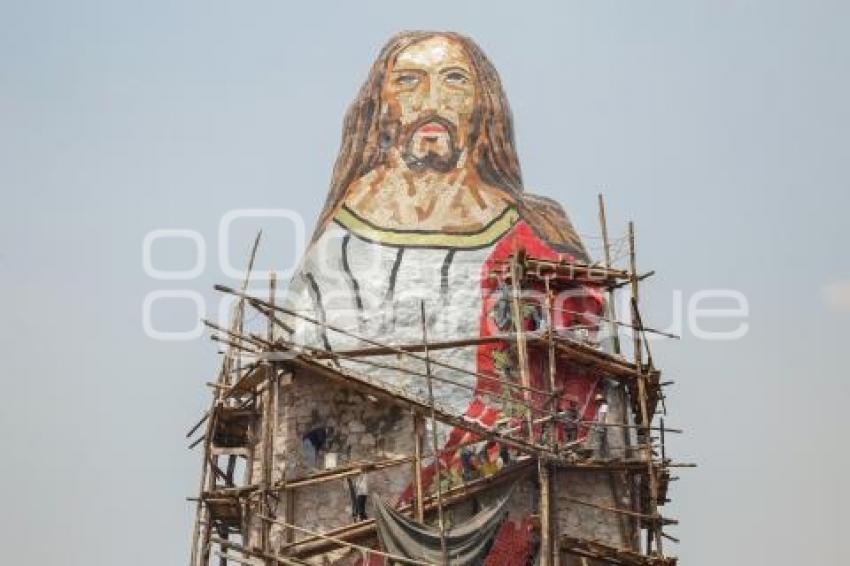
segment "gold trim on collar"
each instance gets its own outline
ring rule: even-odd
[[[496,218],[476,233],[456,234],[434,231],[404,231],[381,228],[372,224],[358,216],[348,208],[344,206],[339,209],[333,220],[357,236],[365,240],[392,246],[405,247],[436,248],[454,248],[473,249],[485,247],[493,243],[513,227],[519,217],[517,211],[512,207],[508,207]]]

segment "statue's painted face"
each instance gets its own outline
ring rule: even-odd
[[[455,167],[467,140],[476,100],[476,80],[470,59],[460,44],[446,37],[436,36],[414,44],[401,51],[390,65],[383,86],[383,99],[386,103],[385,118],[400,127],[393,137],[396,146],[409,167],[415,171],[431,169],[445,172]]]

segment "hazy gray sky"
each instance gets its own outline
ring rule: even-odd
[[[217,228],[222,215],[234,208],[290,208],[312,222],[324,199],[344,113],[384,40],[399,29],[454,29],[475,38],[496,63],[513,107],[526,187],[563,202],[582,234],[597,235],[595,194],[607,194],[612,232],[622,234],[628,218],[637,221],[639,266],[658,271],[646,287],[645,322],[664,327],[674,319],[673,292],[681,289],[685,302],[700,288],[736,289],[750,300],[749,333],[737,342],[709,342],[684,332],[683,340],[654,344],[656,361],[677,384],[670,392],[668,423],[689,433],[670,442],[673,455],[701,466],[681,474],[664,514],[680,517],[678,553],[686,564],[838,564],[850,561],[846,540],[848,400],[846,327],[850,313],[850,271],[845,226],[850,204],[850,11],[843,2],[798,1],[446,2],[208,2],[0,2],[0,292],[4,451],[0,476],[0,543],[5,564],[183,564],[187,559],[192,508],[183,499],[197,491],[198,454],[186,451],[184,433],[202,412],[218,360],[208,339],[166,343],[149,339],[142,330],[142,304],[147,292],[162,290],[197,290],[216,308],[213,282],[233,283],[219,268]],[[206,269],[192,281],[155,281],[141,269],[144,234],[159,227],[196,229],[207,241]],[[233,236],[232,262],[243,261],[257,225],[269,231],[259,263],[264,270],[291,262],[291,241],[274,222],[243,222]],[[186,241],[154,248],[157,267],[180,269],[194,262]],[[192,309],[176,303],[155,315],[159,328],[192,327]]]

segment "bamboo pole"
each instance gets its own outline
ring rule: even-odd
[[[445,535],[445,528],[442,498],[442,490],[440,474],[441,468],[439,446],[438,446],[437,423],[435,412],[432,380],[431,377],[430,358],[428,348],[427,324],[424,301],[420,301],[420,306],[423,344],[425,345],[424,353],[426,368],[428,391],[428,400],[431,414],[432,446],[434,457],[436,488],[438,507],[438,517],[442,557],[444,566],[448,566],[448,552]]]
[[[266,516],[259,516],[261,520],[282,525],[302,533],[316,537],[320,539],[330,541],[343,546],[359,550],[367,554],[372,554],[386,558],[394,562],[400,562],[406,564],[426,566],[436,566],[429,562],[410,558],[385,552],[353,543],[344,540],[340,538],[313,531]]]
[[[527,410],[528,432],[529,443],[534,443],[534,433],[532,423],[532,401],[529,392],[531,386],[528,359],[527,343],[523,326],[523,320],[521,302],[521,285],[518,252],[514,252],[510,266],[511,271],[512,291],[511,309],[516,343],[518,362],[522,387],[524,405]]]
[[[318,360],[335,357],[344,358],[325,349],[307,346],[303,346],[303,349],[324,353],[323,357],[313,356],[301,356],[291,360],[297,365],[304,365],[324,371],[331,371],[328,367],[317,363]],[[505,438],[504,433],[519,431],[519,428],[479,431],[473,431],[469,429],[465,420],[459,423],[456,418],[450,418],[443,416],[449,421],[456,426],[488,437],[492,435],[495,440],[502,440],[511,445],[516,439]],[[539,424],[560,418],[563,414],[531,407],[534,411],[547,415],[546,417],[534,419],[533,424]],[[582,424],[598,424],[609,427],[615,427],[646,428],[639,425],[623,425],[619,423],[599,423],[595,421],[580,420]],[[363,361],[370,365],[376,365],[415,375],[420,375],[427,378],[427,374],[410,371],[403,367],[382,365]],[[399,394],[369,382],[369,389],[378,388],[383,393],[393,398],[399,398]],[[360,383],[360,378],[355,375],[348,375],[337,370],[332,370],[341,379],[353,379]],[[411,402],[420,403],[427,412],[428,408],[427,402],[420,402],[402,395],[401,399]],[[536,452],[543,448],[538,445],[532,445],[525,448],[531,448]],[[445,380],[432,376],[433,379],[455,384],[452,380]],[[281,339],[277,345],[294,344]],[[667,432],[682,432],[676,429],[667,429]],[[515,401],[518,405],[525,406],[521,401]],[[514,446],[523,449],[518,444]],[[551,450],[546,445],[545,450]],[[650,427],[653,431],[656,427]]]
[[[537,461],[540,486],[540,503],[541,537],[540,542],[541,548],[539,566],[550,566],[552,563],[552,526],[550,510],[551,494],[551,469],[549,464],[539,459]]]
[[[204,438],[204,453],[198,500],[196,506],[195,522],[193,532],[190,566],[199,566],[199,558],[204,554],[203,549],[207,548],[210,528],[209,514],[204,505],[202,498],[205,491],[208,487],[209,477],[210,440],[216,418],[215,409],[218,398],[214,390]]]
[[[534,423],[532,411],[533,403],[529,390],[531,385],[527,345],[525,337],[524,324],[521,301],[522,284],[519,262],[519,253],[517,249],[511,259],[510,270],[512,289],[512,318],[516,340],[517,354],[521,381],[523,388],[523,398],[527,411],[528,439],[530,443],[535,444]],[[538,458],[537,463],[540,488],[541,544],[541,553],[540,566],[550,566],[552,553],[551,536],[550,497],[550,469],[548,463]],[[551,332],[549,336],[550,362],[554,357],[554,345]],[[550,386],[549,395],[554,390]]]
[[[607,300],[605,306],[605,313],[609,326],[610,340],[612,352],[617,355],[621,355],[621,349],[619,333],[619,321],[617,321],[615,293],[615,285],[607,287]],[[606,269],[611,269],[612,263],[604,197],[600,192],[598,198],[599,220],[603,246],[605,265]],[[618,400],[622,410],[622,420],[623,428],[621,438],[625,447],[630,446],[631,434],[629,423],[629,409],[625,388],[618,389]],[[621,537],[628,547],[631,548],[635,545],[634,534],[638,532],[637,523],[629,518],[622,518],[619,524]],[[614,501],[620,501],[620,485],[628,487],[628,475],[624,472],[618,473],[612,470],[608,475]]]
[[[424,523],[424,493],[422,477],[422,459],[424,428],[424,422],[419,412],[413,411],[414,431],[414,466],[413,466],[415,490],[415,517],[418,523]]]
[[[489,492],[509,481],[526,477],[530,471],[530,466],[534,463],[529,456],[521,456],[510,466],[499,471],[491,477],[477,479],[457,487],[449,488],[443,495],[443,506],[449,506],[468,501],[482,493]],[[375,519],[371,518],[356,523],[350,524],[328,531],[324,534],[348,540],[374,533],[375,529]],[[319,539],[309,538],[287,545],[280,550],[292,550],[293,555],[302,557],[315,555],[322,552],[315,547],[323,541]],[[433,511],[438,507],[435,496],[428,496],[426,500],[426,511]],[[397,509],[401,513],[408,513],[411,509],[412,505],[403,505]]]
[[[287,359],[292,365],[310,371],[314,371],[333,380],[341,380],[352,384],[357,388],[386,399],[398,402],[409,407],[425,412],[429,412],[429,406],[427,402],[414,397],[399,389],[395,390],[374,383],[367,379],[348,370],[344,371],[339,368],[329,368],[310,356],[298,355]],[[550,447],[532,444],[522,439],[511,437],[501,430],[483,427],[454,414],[439,409],[441,421],[488,439],[501,442],[525,452],[530,452],[548,460],[561,461],[560,457],[552,452]],[[328,354],[333,353],[318,348],[304,347]],[[287,341],[279,340],[281,344],[285,345]]]
[[[619,269],[607,269],[595,264],[591,265],[573,261],[568,262],[548,260],[540,258],[529,257],[530,277],[542,277],[550,272],[557,276],[561,275],[573,280],[581,280],[586,282],[609,283],[615,280],[621,280],[628,281],[630,275],[627,271]],[[509,269],[510,260],[501,260],[496,262]],[[501,276],[502,270],[496,269],[490,271],[497,276]]]
[[[265,341],[261,341],[256,335],[252,335],[248,338],[234,334],[208,321],[203,322],[214,329],[233,335],[237,339],[252,340],[252,343],[271,348],[277,346],[296,347],[313,352],[310,357],[314,360],[335,359],[342,359],[384,369],[388,369],[419,377],[427,377],[425,373],[415,371],[405,367],[371,361],[348,356],[345,351],[336,352],[317,347],[301,345],[280,338],[275,344]],[[558,416],[552,411],[527,405],[513,398],[493,394],[494,397],[516,403],[528,409],[534,413],[543,414],[550,416]],[[432,375],[432,379],[470,390],[475,388],[472,386]],[[603,426],[635,428],[641,428],[640,425],[625,425],[617,423],[599,423],[595,421],[581,421],[590,424],[599,424]],[[621,370],[635,377],[637,370],[625,367]],[[556,336],[554,340],[558,347],[564,346]],[[509,386],[518,388],[522,386],[509,382],[504,382]],[[601,370],[603,374],[608,375],[607,371],[613,371],[606,367]],[[681,432],[680,430],[667,428],[667,432]],[[547,396],[551,396],[547,388],[542,394]],[[533,388],[526,389],[532,392],[537,391]],[[551,399],[544,404],[551,405]]]
[[[273,422],[273,429],[275,435],[279,434],[280,429],[279,416],[281,408],[281,391],[282,383],[281,378],[278,374],[276,366],[273,366],[274,374],[274,402],[273,409],[274,413]],[[288,490],[284,489],[280,495],[280,505],[284,518],[291,519],[293,510],[292,503],[293,494]],[[286,466],[281,466],[277,474],[277,479],[275,479],[275,471],[274,467],[275,451],[273,446],[272,455],[272,482],[278,482],[285,483]],[[285,528],[280,535],[285,542],[289,533]]]
[[[383,460],[364,462],[358,464],[343,466],[329,470],[325,470],[276,485],[273,489],[279,490],[281,489],[294,490],[335,480],[344,479],[348,477],[385,469],[413,462],[415,458],[408,456],[402,456]]]
[[[616,316],[615,296],[613,289],[609,288],[607,292],[608,298],[606,306],[607,314],[607,318],[609,322],[612,341],[612,349],[615,354],[620,354],[621,351]],[[603,242],[605,265],[606,269],[611,269],[611,256],[608,230],[607,225],[605,205],[603,196],[600,192],[598,196],[599,215],[599,219]]]
[[[517,356],[520,373],[520,378],[523,389],[523,404],[527,410],[528,439],[530,443],[534,444],[533,407],[530,391],[531,386],[529,366],[527,344],[525,333],[523,326],[524,318],[522,314],[521,295],[521,280],[518,251],[515,251],[510,264],[511,288],[511,305],[512,319],[516,341]]]
[[[646,556],[634,551],[603,543],[597,539],[589,539],[563,534],[559,542],[560,547],[567,553],[577,557],[577,562],[584,566],[589,566],[592,559],[592,564],[614,564],[622,566],[676,566],[677,558],[667,558],[655,556]]]
[[[263,514],[268,515],[271,511],[268,498],[272,482],[273,439],[274,431],[272,423],[274,417],[272,405],[276,380],[273,377],[267,381],[266,386],[262,394],[263,412],[263,424],[261,466],[262,470],[259,508]],[[264,553],[270,552],[270,525],[267,521],[260,524],[261,538],[260,544]],[[274,305],[276,296],[276,273],[271,271],[269,281],[269,303]],[[274,325],[269,319],[267,329],[268,340],[272,342],[274,338]],[[271,564],[270,559],[265,560],[267,566]],[[276,373],[272,370],[271,375]]]
[[[285,557],[274,554],[268,554],[251,550],[245,546],[223,539],[217,537],[213,537],[213,542],[218,543],[225,552],[231,548],[247,556],[254,556],[275,561],[275,562],[289,566],[304,566],[308,564],[306,562]]]
[[[548,375],[548,393],[552,401],[558,392],[557,381],[557,361],[555,343],[554,327],[555,323],[554,310],[552,291],[550,287],[550,278],[544,279],[546,303],[545,310],[547,333]],[[553,447],[557,444],[557,436],[554,430],[551,439]]]
[[[546,538],[541,537],[542,554],[540,564],[544,566],[550,563],[554,566],[560,566],[560,553],[553,542],[558,538],[559,529],[556,516],[557,506],[551,507],[553,476],[557,477],[555,467],[543,462],[540,470],[541,490],[541,500],[546,512],[541,512],[541,532],[546,533]],[[557,361],[554,336],[555,328],[555,322],[552,290],[550,286],[550,278],[548,277],[543,279],[546,300],[545,311],[547,331],[548,373],[548,385],[550,396],[550,400],[554,402],[557,394]],[[548,426],[551,433],[551,444],[554,451],[557,446],[557,423],[553,422]],[[558,410],[557,403],[553,409]]]
[[[274,344],[266,342],[265,346],[271,348],[278,346],[284,346],[313,352],[312,358],[318,360],[330,359],[335,361],[341,359],[360,364],[395,371],[414,376],[428,378],[427,374],[396,365],[390,364],[349,356],[341,352],[336,352],[318,347],[295,343],[281,338]],[[494,393],[490,396],[510,402],[521,404],[531,412],[543,414],[551,414],[550,411],[529,406],[511,397]],[[475,392],[475,386],[445,378],[431,375],[431,379]],[[209,326],[230,334],[230,332],[217,327],[209,321],[203,321]],[[520,388],[515,384],[507,381],[499,380],[509,387]],[[256,342],[262,342],[257,335],[253,334],[249,337]],[[214,336],[213,336],[212,339],[219,341],[225,340]],[[533,392],[534,388],[524,388]],[[545,395],[549,394],[545,391],[541,391]],[[237,335],[238,340],[242,338]]]
[[[558,351],[573,359],[613,378],[630,380],[635,379],[638,369],[632,364],[600,351],[587,345],[556,336]],[[362,341],[379,347],[388,352],[404,355],[423,361],[422,357],[398,347],[385,344],[366,338],[283,307],[268,308],[268,303],[257,298],[249,296],[244,293],[222,285],[214,285],[215,290],[238,296],[244,296],[258,311],[274,319],[275,323],[283,327],[283,323],[270,311],[278,311]],[[504,380],[433,360],[432,364],[483,379],[504,382]],[[340,354],[317,348],[312,348],[279,339],[279,343],[302,349],[310,349],[321,353],[322,358],[333,358]],[[506,383],[516,389],[526,390],[521,385]],[[540,391],[530,387],[530,391],[545,395],[546,391]],[[505,336],[496,340],[504,340],[516,338]],[[494,339],[491,337],[481,342]]]
[[[431,412],[428,402],[412,396],[399,389],[394,390],[372,382],[367,378],[351,372],[343,372],[304,357],[296,357],[291,360],[292,365],[307,371],[311,371],[335,381],[348,383],[360,390],[389,401],[398,403],[406,407],[426,412]],[[501,442],[520,451],[534,454],[551,460],[563,460],[559,456],[551,452],[550,448],[532,444],[521,438],[516,438],[508,435],[499,429],[486,427],[474,421],[469,420],[460,415],[451,413],[441,409],[436,409],[440,421],[477,435],[484,439]]]
[[[272,366],[273,375],[272,379],[274,395],[272,409],[273,412],[272,427],[273,432],[272,439],[274,443],[274,438],[279,432],[280,395],[281,381],[281,376],[279,375],[277,365]],[[271,480],[273,486],[275,479],[274,468],[276,453],[274,444],[273,442],[271,453],[271,470],[272,468]],[[286,497],[284,497],[284,502],[286,502]],[[279,475],[283,473],[284,472],[280,472]]]
[[[426,373],[413,370],[397,365],[384,363],[356,357],[350,357],[342,353],[338,353],[318,347],[303,345],[297,345],[303,350],[308,350],[312,352],[318,352],[321,356],[314,356],[315,359],[326,359],[337,360],[342,359],[355,363],[383,369],[386,369],[414,376],[421,377],[428,379],[429,377]],[[550,414],[550,411],[533,407],[520,402],[513,398],[502,394],[491,393],[490,396],[496,398],[509,402],[516,403],[522,405],[530,412],[534,412],[542,414]],[[431,375],[430,379],[440,382],[445,383],[474,392],[477,388],[474,386],[442,377]],[[295,343],[281,339],[277,342],[281,344],[296,347]],[[516,385],[506,381],[504,384],[510,387],[516,387]]]
[[[193,531],[190,562],[191,566],[201,566],[209,563],[210,549],[211,519],[202,499],[205,491],[212,491],[215,485],[215,475],[210,473],[213,464],[211,460],[211,442],[217,419],[215,413],[216,407],[223,404],[223,388],[217,388],[213,390],[210,408],[207,413],[206,422],[207,426],[203,437],[204,447],[203,461],[198,501],[196,505],[195,525]],[[233,358],[231,348],[226,354],[219,372],[218,385],[228,385],[233,368],[231,366]],[[250,255],[246,276],[242,285],[243,292],[247,287],[262,232],[260,231],[255,238]],[[232,322],[234,329],[238,329],[241,335],[244,298],[241,302],[241,308],[236,309],[238,316]],[[241,361],[235,370],[241,372]]]
[[[649,510],[651,515],[657,516],[657,484],[649,440],[652,416],[648,410],[646,386],[646,377],[642,365],[642,336],[640,332],[634,332],[634,360],[639,372],[637,381],[639,401],[641,416],[641,425],[645,426],[643,448],[648,470],[647,477],[649,485]],[[628,235],[631,281],[631,300],[633,323],[640,324],[638,309],[639,293],[637,275],[634,223],[630,221],[628,225]],[[652,544],[653,538],[659,555],[663,552],[662,541],[659,528],[652,522],[648,524],[646,554],[652,553]]]
[[[326,322],[323,322],[293,310],[279,306],[272,308],[264,300],[248,295],[244,291],[240,291],[221,285],[214,285],[215,290],[244,298],[265,315],[269,316],[269,310],[283,313],[341,334],[361,341],[372,346],[383,348],[389,353],[405,355],[423,362],[425,358],[412,350],[405,350],[367,338]],[[432,359],[429,364],[465,374],[478,378],[500,381],[497,377],[480,373],[458,366]],[[275,317],[279,325],[283,326],[283,322]],[[534,392],[545,394],[543,391],[537,390]]]
[[[250,253],[249,260],[242,286],[243,292],[247,290],[256,257],[256,255],[262,234],[262,230],[259,230],[256,236]],[[242,299],[238,304],[238,313],[234,320],[234,328],[239,334],[243,334],[244,322],[245,299]],[[242,365],[242,359],[241,352],[237,352],[237,369],[241,371]],[[228,375],[224,384],[231,385]]]
[[[327,482],[344,479],[351,476],[385,469],[409,463],[414,463],[416,456],[402,456],[384,460],[363,462],[334,469],[334,471],[324,471],[306,475],[289,481],[277,483],[271,488],[275,491],[294,490]],[[485,439],[476,439],[458,444],[448,449],[440,450],[440,456],[449,455],[464,447],[472,445],[486,443]],[[581,464],[576,463],[568,465],[560,463],[561,467],[596,469],[607,469],[609,466],[596,463]],[[626,462],[621,460],[611,466],[619,465],[620,468],[629,465],[633,467],[639,465],[643,468],[643,462],[639,460],[632,462]],[[423,441],[424,448],[424,421],[422,421]],[[242,489],[249,491],[254,491],[250,487]],[[427,499],[423,495],[422,502]],[[412,505],[415,507],[415,501]]]
[[[242,286],[243,290],[247,290],[249,284],[262,234],[261,229],[255,237],[250,254],[248,264]],[[237,309],[237,315],[233,322],[233,329],[240,335],[244,334],[245,299],[239,302]],[[254,449],[248,451],[244,473],[243,480],[246,485],[251,485],[253,481],[254,465]],[[226,478],[226,482],[232,485],[237,457],[229,454]],[[244,540],[250,537],[250,530],[247,513],[243,513],[240,533]],[[243,368],[243,348],[236,348],[236,375],[240,374]],[[231,385],[236,381],[229,371],[225,376],[224,385]],[[220,566],[228,566],[226,557],[220,557]],[[256,433],[255,425],[251,425],[252,435]],[[225,540],[229,537],[225,531],[222,536]],[[227,403],[226,399],[222,398],[223,403]],[[256,403],[256,396],[253,401]]]
[[[669,524],[678,524],[678,520],[661,517],[656,514],[648,514],[636,513],[628,510],[615,507],[606,506],[566,496],[562,496],[563,499],[572,503],[614,513],[631,516],[655,522],[660,521]]]

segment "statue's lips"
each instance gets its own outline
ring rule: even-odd
[[[420,127],[417,131],[418,134],[427,135],[432,135],[443,134],[448,133],[448,129],[442,124],[435,122],[429,122]]]

